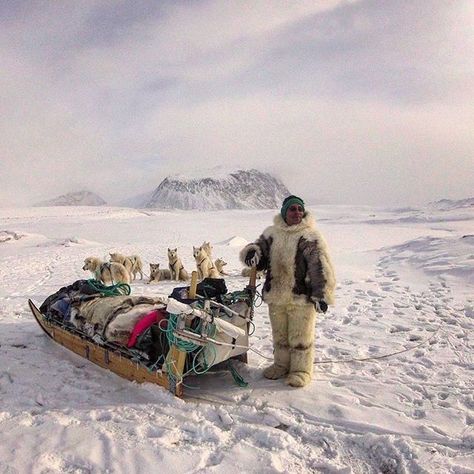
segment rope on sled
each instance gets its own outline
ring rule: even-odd
[[[198,375],[206,373],[212,365],[216,357],[216,349],[211,345],[201,346],[190,341],[187,341],[175,336],[174,333],[177,327],[178,321],[178,316],[174,314],[170,314],[170,315],[166,329],[159,327],[166,335],[169,345],[175,345],[180,350],[187,353],[187,354],[195,352],[194,356],[191,363],[191,368],[182,377],[190,373],[194,373]],[[203,363],[199,364],[197,360],[198,355],[207,347],[213,356],[212,364],[208,362],[203,354]],[[213,337],[216,331],[215,325],[208,325],[208,336]],[[200,334],[201,322],[198,327],[194,329],[186,328],[189,330],[198,334]]]
[[[233,365],[230,359],[229,358],[227,366],[231,373],[234,379],[235,383],[241,387],[246,387],[249,385],[248,384],[238,372]]]
[[[188,354],[192,354],[192,358],[189,362],[189,369],[179,377],[179,380],[173,376],[172,366],[173,362],[165,359],[169,380],[173,385],[180,381],[186,388],[193,388],[183,383],[184,376],[191,374],[202,375],[209,371],[214,364],[217,356],[217,351],[214,344],[213,338],[216,332],[216,326],[212,323],[207,326],[206,334],[209,338],[209,343],[203,346],[187,340],[183,340],[174,334],[178,324],[179,315],[174,314],[170,314],[166,328],[159,326],[161,330],[166,336],[169,346],[173,345],[179,350]],[[255,305],[255,301],[251,301],[251,297],[248,291],[235,291],[225,295],[221,299],[223,305],[230,305],[240,301],[244,301],[248,304]],[[236,384],[242,387],[247,387],[248,384],[232,365],[231,361],[228,361],[227,367],[231,374]],[[202,331],[201,321],[196,328],[187,328],[188,331],[194,332],[199,335]],[[218,345],[227,345],[234,348],[239,346],[232,344],[218,343]],[[255,326],[252,321],[248,321],[249,325],[255,330]],[[206,360],[212,357],[212,361]],[[198,303],[198,307],[203,306]]]
[[[118,283],[110,286],[106,286],[99,281],[94,279],[87,280],[90,287],[102,295],[107,297],[112,296],[126,295],[130,295],[131,291],[130,285],[123,283]]]

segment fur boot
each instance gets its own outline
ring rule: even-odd
[[[289,372],[290,364],[290,349],[288,343],[288,313],[284,306],[274,305],[270,304],[269,307],[269,312],[272,330],[274,354],[274,363],[265,369],[263,373],[264,377],[271,379],[276,379],[284,377]]]
[[[292,306],[291,315],[288,321],[288,342],[290,350],[290,361],[289,374],[287,378],[287,383],[292,386],[297,387],[302,387],[308,384],[311,380],[313,369],[313,352],[316,312],[312,304]]]

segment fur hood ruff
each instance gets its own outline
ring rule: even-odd
[[[266,228],[260,238],[254,243],[248,244],[240,253],[241,260],[245,264],[245,256],[249,250],[254,249],[262,260],[268,259],[264,269],[269,269],[263,291],[264,300],[269,303],[285,304],[292,302],[298,304],[307,303],[307,296],[304,292],[308,284],[312,289],[312,294],[317,294],[329,304],[334,302],[335,277],[326,242],[323,236],[316,228],[315,220],[310,212],[306,212],[301,223],[289,227],[279,213],[273,220],[274,224]],[[310,264],[306,271],[302,259],[309,259]],[[308,246],[311,241],[315,243],[316,247]],[[316,275],[319,267],[322,277]],[[300,240],[308,242],[308,244],[300,244]],[[317,248],[316,254],[312,249]]]
[[[295,225],[289,226],[285,221],[280,214],[275,215],[273,221],[274,225],[267,228],[263,233],[264,235],[268,232],[270,232],[275,229],[290,233],[302,233],[302,236],[306,238],[310,235],[314,233],[314,237],[318,236],[322,237],[320,233],[316,230],[316,224],[315,220],[313,216],[310,212],[306,211],[302,220],[301,223]]]

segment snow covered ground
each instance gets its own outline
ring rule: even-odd
[[[248,281],[240,276],[238,253],[243,243],[253,240],[271,221],[274,211],[166,212],[120,208],[56,208],[0,209],[0,473],[150,473],[248,473],[299,472],[348,473],[474,473],[474,208],[384,210],[364,207],[324,206],[312,208],[330,245],[338,278],[337,305],[318,320],[313,383],[303,389],[291,389],[281,381],[264,380],[262,370],[270,361],[251,351],[248,365],[235,364],[249,387],[237,387],[228,371],[187,378],[186,399],[179,400],[159,386],[133,384],[93,365],[47,339],[26,308],[28,297],[39,303],[62,286],[87,276],[82,270],[83,258],[92,255],[103,257],[110,251],[140,254],[145,262],[167,264],[166,247],[177,247],[188,271],[193,269],[192,246],[209,239],[214,245],[214,255],[228,261],[226,282],[229,290],[242,290]],[[256,308],[256,330],[251,339],[251,347],[271,359],[271,333],[265,304]],[[139,281],[132,284],[133,294],[169,294],[174,284],[167,282],[152,286]]]

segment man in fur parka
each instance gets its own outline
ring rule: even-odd
[[[273,337],[274,363],[265,369],[263,374],[266,378],[275,379],[285,377],[288,384],[295,387],[302,387],[310,382],[313,368],[313,352],[316,312],[326,312],[328,305],[334,302],[335,277],[325,240],[316,228],[314,219],[305,207],[302,199],[293,195],[286,198],[283,202],[280,214],[275,216],[273,225],[265,229],[262,235],[253,243],[247,245],[240,253],[240,260],[249,267],[256,266],[257,270],[267,270],[262,293],[263,299],[268,305]]]

